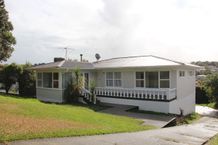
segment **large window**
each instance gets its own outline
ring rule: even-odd
[[[52,88],[52,73],[48,72],[50,73],[43,73],[43,87],[46,88]]]
[[[37,73],[37,87],[50,88],[59,88],[59,73],[45,72],[41,73]]]
[[[136,87],[147,88],[169,88],[170,86],[170,72],[168,71],[159,71],[161,72],[155,71],[151,71],[153,72],[136,72],[135,76],[136,80]]]
[[[144,87],[144,80],[145,82],[144,72],[136,72],[136,87]]]
[[[170,82],[169,71],[161,71],[160,74],[160,88],[169,88],[170,86]]]
[[[158,88],[158,72],[146,72],[146,88]]]
[[[109,87],[121,87],[122,86],[121,73],[122,72],[106,72],[106,86]]]

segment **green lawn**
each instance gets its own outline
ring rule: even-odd
[[[197,105],[205,106],[216,109],[215,105],[216,106],[215,102],[214,101],[213,103],[203,104],[199,104]]]
[[[210,140],[209,141],[206,145],[218,145],[218,134]]]
[[[73,136],[88,135],[102,134],[124,132],[130,132],[142,130],[154,129],[154,126],[143,126],[141,121],[126,117],[117,116],[101,113],[96,112],[88,107],[75,105],[66,105],[48,104],[37,101],[39,100],[33,99],[17,98],[10,96],[6,96],[0,95],[0,142],[24,139],[55,137]]]

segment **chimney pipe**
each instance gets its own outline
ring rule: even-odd
[[[83,59],[82,58],[83,54],[80,54],[80,61],[82,62]]]

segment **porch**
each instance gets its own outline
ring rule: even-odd
[[[119,98],[120,99],[126,99],[143,100],[160,101],[169,102],[176,99],[176,88],[157,88],[159,89],[151,88],[115,88],[97,87],[96,86],[95,93],[98,97]]]

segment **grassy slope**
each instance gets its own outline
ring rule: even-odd
[[[218,145],[218,134],[210,140],[209,141],[206,145]]]
[[[22,139],[54,137],[72,136],[85,135],[103,134],[108,133],[127,132],[151,129],[155,127],[149,126],[142,126],[141,124],[142,122],[134,119],[95,112],[87,107],[83,107],[70,105],[66,105],[48,104],[42,103],[35,99],[30,99],[16,98],[8,97],[0,95],[0,141],[6,141]]]

